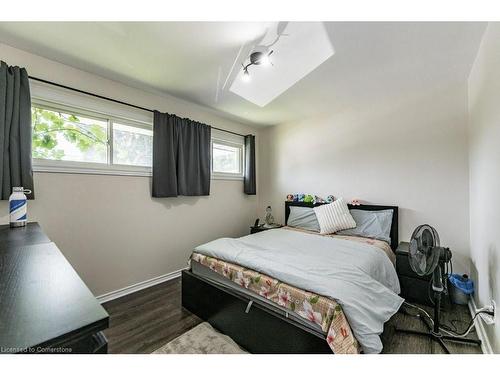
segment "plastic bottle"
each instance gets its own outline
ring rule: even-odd
[[[27,222],[27,198],[25,192],[29,194],[32,192],[26,189],[26,190],[22,187],[13,187],[13,191],[9,198],[10,216],[10,227],[24,227]]]

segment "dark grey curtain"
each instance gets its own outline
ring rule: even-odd
[[[190,196],[210,195],[210,187],[211,127],[198,122],[168,114],[155,111],[153,127],[153,164],[152,197],[175,197],[179,195]]]
[[[256,195],[256,177],[255,154],[255,135],[245,135],[245,164],[244,187],[244,193],[248,195]]]
[[[32,191],[28,198],[34,198],[31,146],[32,140],[31,115],[31,102],[28,75],[25,69],[14,66],[9,66],[1,60],[0,65],[0,199],[7,200],[12,192],[12,187],[21,186]]]

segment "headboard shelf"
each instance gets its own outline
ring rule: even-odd
[[[397,249],[399,243],[398,234],[398,206],[371,205],[352,205],[348,204],[349,209],[356,209],[369,211],[392,210],[393,212],[390,235],[391,239],[391,247],[393,250]],[[315,203],[317,204],[302,202],[295,202],[285,201],[285,224],[287,224],[290,213],[290,207],[294,206],[303,207],[310,207],[312,208],[326,203]]]

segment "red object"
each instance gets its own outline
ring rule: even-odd
[[[345,338],[349,335],[348,334],[347,330],[343,327],[341,327],[340,331],[343,337]]]

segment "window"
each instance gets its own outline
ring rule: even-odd
[[[116,164],[152,167],[152,148],[153,134],[152,130],[129,125],[122,124],[115,122],[113,125],[113,162]]]
[[[214,137],[212,140],[212,174],[214,177],[227,178],[236,178],[238,179],[243,177],[243,144],[219,139]]]
[[[114,105],[110,103],[78,96],[71,93],[52,91],[33,85],[35,94],[32,98],[32,122],[33,132],[32,145],[33,167],[36,172],[84,173],[98,174],[151,176],[153,140],[152,117],[150,113],[139,112]],[[212,155],[211,166],[213,179],[242,179],[244,168],[244,143],[242,137],[212,129]],[[72,104],[60,104],[64,102]]]
[[[32,151],[35,171],[56,171],[67,172],[150,175],[152,163],[152,140],[153,134],[151,124],[113,117],[61,105],[40,103],[35,101],[32,107],[32,124],[33,128]]]
[[[107,135],[108,121],[106,120],[83,116],[73,113],[68,113],[37,107],[32,107],[32,124],[33,128],[32,151],[33,158],[40,159],[59,160],[100,163],[107,163],[107,151],[108,139]]]

